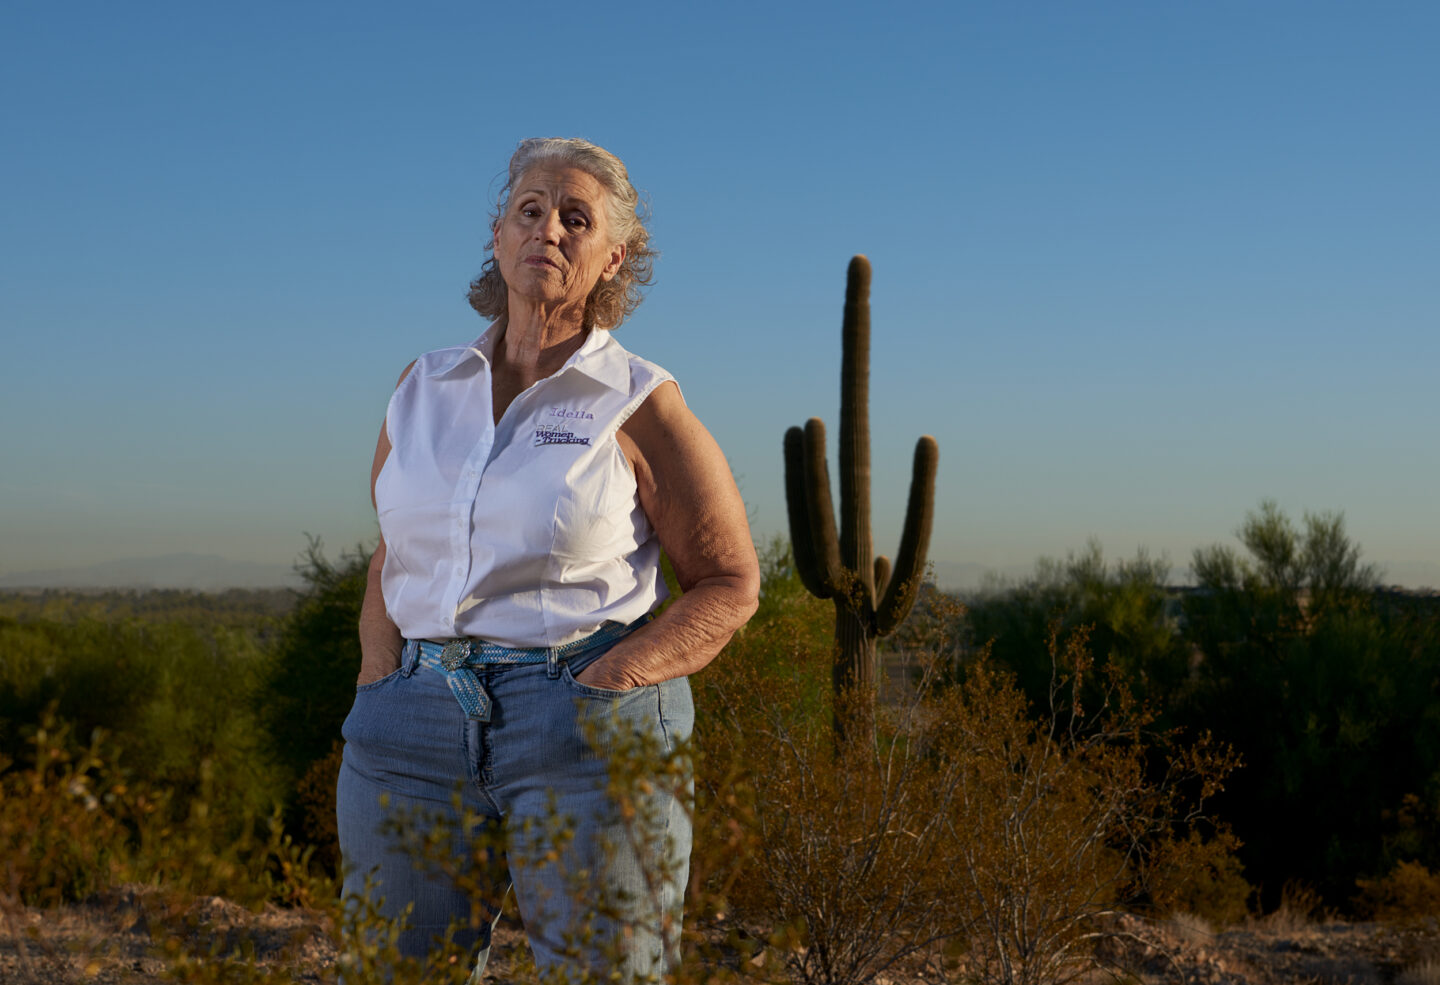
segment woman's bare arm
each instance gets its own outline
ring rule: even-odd
[[[674,568],[683,592],[656,621],[627,637],[576,677],[583,684],[620,691],[689,674],[706,666],[754,612],[758,603],[759,569],[742,500],[720,448],[682,399],[677,386],[670,382],[660,385],[621,429],[620,442],[635,471],[640,502]]]
[[[359,627],[362,662],[357,684],[362,685],[380,679],[399,668],[403,641],[399,631],[386,612],[381,585],[381,578],[386,552],[386,545],[382,535],[369,563],[365,593],[362,604]],[[375,484],[391,449],[386,423],[382,423],[372,464],[371,485],[372,506],[375,506]],[[400,375],[401,382],[413,366],[413,361]]]

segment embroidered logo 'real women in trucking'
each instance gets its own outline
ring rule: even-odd
[[[590,437],[575,434],[568,426],[556,423],[538,425],[534,437],[534,445],[569,444],[590,445]],[[594,415],[590,412],[559,407],[553,407],[550,413],[550,417],[557,420],[594,420]]]

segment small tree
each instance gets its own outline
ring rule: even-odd
[[[1199,586],[1209,593],[1220,594],[1242,591],[1271,598],[1292,629],[1302,610],[1313,615],[1366,601],[1378,585],[1379,573],[1375,566],[1360,563],[1361,549],[1346,533],[1343,512],[1304,513],[1303,530],[1299,530],[1273,500],[1262,500],[1257,511],[1249,513],[1236,534],[1251,557],[1242,557],[1232,548],[1219,544],[1195,550],[1192,568]]]

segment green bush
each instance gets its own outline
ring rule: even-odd
[[[333,561],[325,556],[322,543],[312,538],[297,569],[307,585],[264,663],[253,701],[270,753],[293,785],[317,763],[330,755],[353,701],[360,662],[358,623],[365,590],[370,552],[361,546]]]
[[[1135,558],[1108,563],[1099,544],[1092,541],[1082,553],[1069,555],[1064,561],[1041,559],[1031,577],[1012,584],[1001,583],[986,590],[966,594],[962,636],[971,651],[987,646],[993,659],[1016,675],[1019,684],[1036,708],[1045,706],[1051,685],[1052,666],[1048,656],[1048,641],[1055,632],[1067,634],[1083,628],[1088,632],[1097,668],[1112,667],[1126,677],[1134,691],[1162,709],[1183,690],[1188,676],[1188,654],[1175,619],[1166,583],[1168,566],[1142,551]],[[1085,697],[1097,697],[1100,677],[1081,687],[1090,691]],[[963,672],[963,662],[952,669],[949,680]]]
[[[1238,533],[1247,555],[1219,545],[1196,552],[1194,567],[1201,586],[1185,599],[1186,632],[1197,653],[1196,679],[1177,717],[1214,733],[1243,752],[1247,764],[1216,802],[1244,843],[1239,853],[1267,908],[1276,906],[1284,883],[1297,881],[1316,887],[1327,906],[1347,906],[1357,879],[1382,875],[1403,859],[1440,860],[1440,828],[1424,823],[1402,829],[1406,797],[1427,792],[1440,766],[1440,621],[1417,617],[1412,607],[1383,603],[1374,585],[1375,571],[1362,564],[1338,514],[1307,515],[1298,529],[1273,503],[1249,515]]]
[[[1140,553],[1134,560],[1107,565],[1097,544],[1063,562],[1044,561],[1030,579],[971,594],[954,678],[963,677],[965,656],[988,645],[995,660],[1012,671],[1035,707],[1043,708],[1051,670],[1044,657],[1047,634],[1090,628],[1097,667],[1114,666],[1158,714],[1157,725],[1211,733],[1241,754],[1245,763],[1215,800],[1215,810],[1234,826],[1239,861],[1266,909],[1276,907],[1287,882],[1313,886],[1330,908],[1347,907],[1357,878],[1380,878],[1406,860],[1440,871],[1440,605],[1434,598],[1376,590],[1377,571],[1365,564],[1339,513],[1306,514],[1298,525],[1267,500],[1238,529],[1239,549],[1218,544],[1196,551],[1191,564],[1199,584],[1192,589],[1167,589],[1165,567]],[[1216,873],[1213,889],[1232,901],[1240,884],[1238,872]],[[1193,902],[1215,919],[1231,905]]]
[[[315,848],[315,859],[333,874],[338,871],[339,857],[335,817],[335,790],[340,760],[341,728],[354,700],[356,679],[360,665],[358,625],[367,579],[370,552],[361,546],[333,561],[326,557],[319,539],[311,539],[297,569],[307,585],[262,663],[251,706],[259,722],[265,755],[285,780],[287,830]]]
[[[264,815],[283,789],[280,777],[266,764],[257,720],[250,706],[262,657],[255,631],[219,626],[207,627],[179,622],[147,622],[130,617],[106,622],[89,615],[76,618],[0,621],[0,753],[13,759],[22,757],[26,730],[38,724],[47,710],[77,736],[103,730],[123,752],[128,768],[158,789],[168,790],[177,806],[200,791],[207,770],[224,780],[211,786],[216,810],[227,816]]]

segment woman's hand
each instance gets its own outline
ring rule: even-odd
[[[614,662],[607,662],[607,658],[613,653],[613,649],[594,661],[573,677],[575,681],[590,687],[619,692],[630,690],[643,684],[628,676],[625,667]],[[631,636],[645,632],[644,627]]]
[[[627,637],[576,676],[577,683],[621,691],[690,674],[706,666],[754,612],[758,603],[759,569],[742,500],[721,449],[683,401],[676,384],[669,382],[660,385],[622,427],[617,437],[635,473],[640,502],[670,560],[684,594],[656,620]]]

